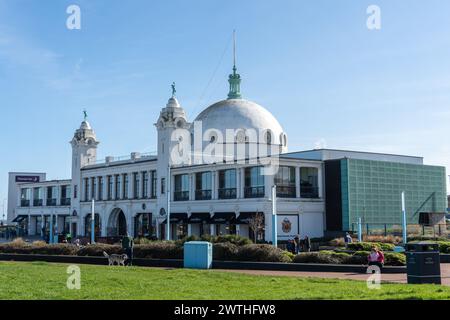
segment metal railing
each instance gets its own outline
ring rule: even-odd
[[[237,189],[235,188],[220,188],[222,189],[218,189],[218,195],[219,199],[235,199],[237,195]]]
[[[409,237],[414,236],[444,237],[450,237],[450,224],[437,224],[433,225],[417,224],[407,224],[407,234]],[[363,223],[361,227],[363,235],[376,236],[389,236],[387,235],[403,237],[403,233],[402,224],[385,224]],[[358,232],[358,223],[352,223],[351,230],[353,232]]]
[[[300,197],[303,198],[319,198],[319,189],[318,187],[308,186],[301,186],[300,189]]]
[[[259,186],[257,187],[245,187],[244,192],[245,199],[246,198],[263,198],[265,195],[265,187],[263,186]]]
[[[189,191],[175,191],[174,194],[174,201],[188,201],[189,199]]]
[[[195,193],[195,199],[198,200],[211,200],[212,198],[212,190],[196,190]]]
[[[294,186],[283,186],[277,185],[277,197],[282,198],[296,198],[296,187]]]

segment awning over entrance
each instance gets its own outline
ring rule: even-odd
[[[19,223],[26,219],[29,216],[27,215],[19,215],[11,222],[15,223]]]
[[[210,213],[192,213],[189,219],[188,218],[188,223],[192,224],[199,223],[204,223],[208,224],[211,223]]]
[[[233,212],[217,212],[219,213],[215,213],[211,220],[211,224],[225,224],[232,223],[232,222],[235,218],[235,213]]]
[[[256,214],[256,212],[241,212],[239,216],[233,220],[232,224],[249,224],[250,219],[252,219]]]
[[[171,213],[170,216],[170,223],[187,223],[188,218],[187,213]],[[167,219],[165,219],[162,223],[162,224],[166,224],[167,223]]]

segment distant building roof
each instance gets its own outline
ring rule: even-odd
[[[287,153],[281,155],[282,157],[287,158],[295,158],[313,160],[322,160],[322,161],[346,158],[354,159],[395,162],[410,164],[418,164],[423,165],[423,157],[412,156],[392,154],[371,152],[361,151],[341,150],[335,149],[313,149],[315,150],[310,150]]]

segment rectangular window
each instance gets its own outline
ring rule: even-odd
[[[102,177],[98,177],[98,200],[100,201],[104,200],[103,198],[104,182],[104,178]]]
[[[86,177],[84,180],[84,201],[89,201],[89,181]]]
[[[306,167],[302,167],[300,170],[300,196],[303,198],[319,198],[318,181],[318,168]]]
[[[174,201],[188,201],[189,199],[189,175],[187,174],[184,174],[180,175],[175,175],[174,197]]]
[[[76,185],[74,185],[74,199],[77,199],[78,193],[78,186]]]
[[[33,193],[33,206],[38,207],[43,206],[43,189],[41,188],[34,188]]]
[[[129,185],[129,176],[128,174],[124,174],[123,177],[123,199],[128,199]]]
[[[142,195],[144,199],[147,199],[149,196],[149,173],[147,172],[142,172],[142,178],[143,176],[142,185]]]
[[[57,204],[57,197],[56,199],[57,194],[57,190],[56,186],[49,186],[51,187],[47,187],[47,194],[46,205],[49,206],[56,206]]]
[[[107,176],[107,181],[108,185],[107,190],[107,198],[108,200],[112,200],[113,196],[113,177],[111,176]]]
[[[133,173],[133,198],[135,199],[139,199],[140,197],[140,174],[138,173]]]
[[[65,186],[61,186],[61,195],[60,200],[61,206],[69,206],[71,203],[71,186],[67,185]]]
[[[296,184],[295,171],[295,167],[280,166],[277,173],[274,178],[274,182],[277,188],[277,197],[284,198],[296,198]]]
[[[121,175],[115,175],[115,199],[118,200],[120,199],[120,194],[122,189],[121,186]]]
[[[245,183],[244,194],[245,198],[260,198],[264,197],[265,193],[264,181],[264,177],[261,172],[262,167],[258,166],[258,167],[245,168]]]
[[[91,201],[92,199],[96,200],[97,199],[96,196],[96,191],[97,187],[96,178],[94,177],[92,178],[91,179]]]
[[[21,207],[29,207],[30,205],[31,193],[31,189],[27,188],[23,188],[22,190],[21,188]]]
[[[157,197],[157,173],[154,169],[154,171],[151,171],[151,198],[154,199]]]
[[[165,178],[161,178],[161,194],[165,194],[166,191]]]
[[[196,173],[196,184],[195,199],[198,200],[211,200],[212,196],[212,173],[210,172],[204,172],[200,173]]]
[[[218,193],[219,199],[235,199],[237,194],[236,181],[236,170],[234,169],[229,169],[227,170],[223,170],[219,171],[219,188]]]

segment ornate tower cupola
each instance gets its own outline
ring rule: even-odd
[[[230,89],[228,95],[228,99],[240,99],[242,98],[240,90],[241,78],[241,76],[237,73],[236,62],[236,43],[235,30],[233,33],[233,73],[229,75],[229,79],[228,80],[230,87]]]
[[[87,165],[96,163],[97,149],[99,142],[96,137],[95,133],[91,126],[87,120],[87,114],[84,110],[84,120],[81,124],[79,129],[76,130],[73,138],[71,142],[73,153],[73,169],[78,170]]]
[[[172,84],[172,95],[165,107],[161,111],[157,122],[155,125],[158,131],[158,161],[161,163],[165,163],[164,165],[167,169],[167,165],[173,163],[171,155],[173,157],[172,151],[176,148],[178,149],[182,157],[183,151],[183,147],[189,145],[190,136],[188,137],[182,134],[189,131],[186,130],[190,128],[190,124],[187,120],[186,112],[180,105],[176,97],[175,83]],[[178,129],[187,129],[185,130],[177,130]]]

